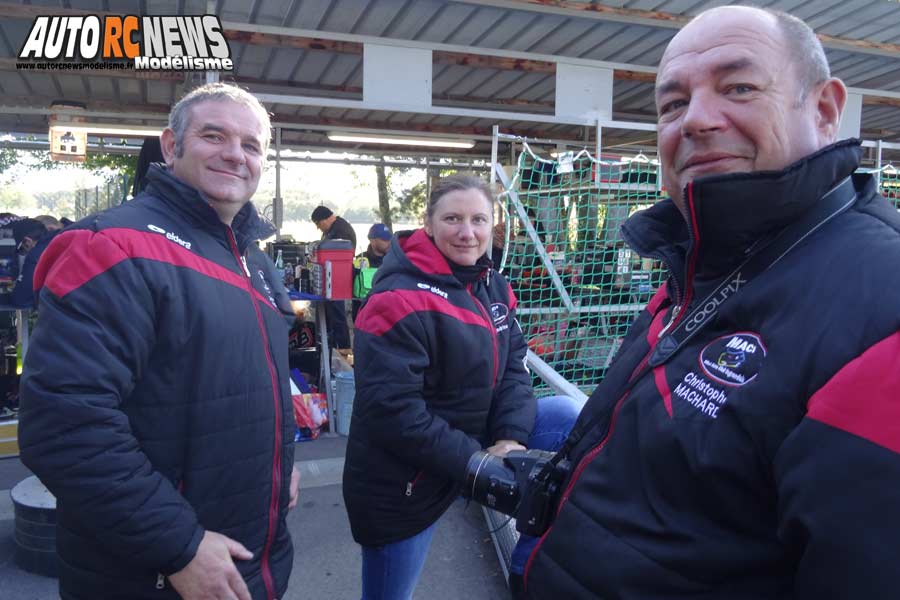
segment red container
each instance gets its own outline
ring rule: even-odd
[[[326,298],[339,300],[352,298],[353,256],[354,250],[350,241],[346,240],[324,240],[317,245],[314,260],[317,266],[313,275],[313,291],[318,295]]]

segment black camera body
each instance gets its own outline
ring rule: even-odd
[[[467,465],[465,485],[463,491],[464,496],[492,509],[516,518],[516,529],[524,535],[541,536],[549,526],[553,508],[560,493],[562,484],[570,470],[570,462],[566,460],[552,462],[556,453],[540,450],[512,450],[503,459],[483,451],[473,454]]]

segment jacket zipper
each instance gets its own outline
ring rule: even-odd
[[[165,577],[163,574],[159,573],[158,574],[156,582],[155,587],[157,590],[161,590],[165,588]]]
[[[408,497],[411,497],[416,483],[420,480],[424,473],[424,470],[418,471],[413,479],[407,483],[405,495]]]
[[[687,313],[686,309],[691,300],[693,287],[691,283],[695,271],[699,245],[699,236],[697,232],[693,193],[693,181],[687,185],[689,217],[688,227],[693,239],[693,244],[686,269],[685,290],[683,298],[673,307],[669,322],[661,331],[657,338],[661,338],[664,333],[678,323]],[[612,413],[608,427],[599,444],[592,449],[580,460],[558,504],[556,514],[558,515],[567,501],[578,479],[585,468],[607,444],[613,433],[618,414],[629,392],[625,392],[617,401]],[[527,590],[527,578],[534,559],[545,539],[553,529],[552,524],[541,537],[529,556],[523,576],[523,588]],[[644,374],[655,345],[653,345],[634,370],[628,380],[628,385]],[[676,286],[676,298],[678,298],[678,291]]]
[[[247,284],[251,302],[255,312],[262,339],[263,347],[270,375],[273,391],[275,426],[272,479],[272,492],[270,501],[268,531],[261,561],[261,571],[269,600],[275,600],[274,584],[269,564],[269,558],[277,521],[281,482],[281,405],[276,373],[269,347],[269,343],[261,312],[256,299],[253,295],[253,285],[246,258],[239,253],[235,237],[232,228],[227,227],[228,238],[235,258],[247,276]]]
[[[466,287],[467,291],[479,309],[482,315],[485,320],[492,339],[493,361],[493,381],[492,388],[497,386],[498,368],[499,359],[498,354],[498,346],[497,335],[492,320],[482,304],[472,292],[470,283]]]

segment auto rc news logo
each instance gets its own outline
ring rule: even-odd
[[[19,68],[71,69],[92,68],[151,70],[233,70],[231,52],[218,17],[212,15],[194,16],[87,16],[40,16],[36,18],[18,55],[19,59],[41,60],[46,62],[16,63]]]

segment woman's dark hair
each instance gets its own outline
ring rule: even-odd
[[[426,220],[432,217],[437,204],[446,194],[456,191],[462,191],[472,189],[480,191],[491,205],[493,201],[493,194],[488,184],[482,179],[476,176],[461,174],[455,174],[440,179],[436,186],[432,190],[427,204],[426,213]]]

